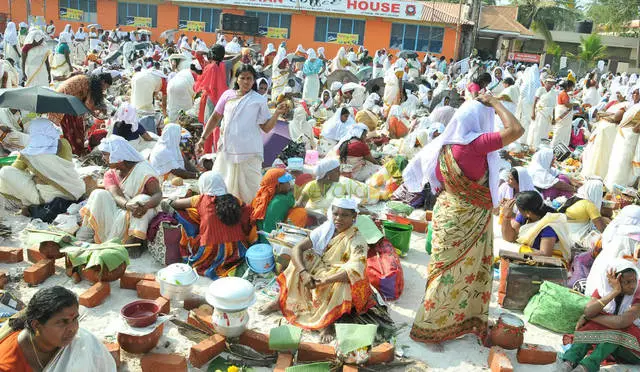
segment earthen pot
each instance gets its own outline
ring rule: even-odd
[[[144,336],[134,336],[122,333],[118,333],[117,340],[121,348],[129,353],[138,354],[143,354],[152,350],[158,343],[163,333],[164,324],[161,324],[151,333]]]
[[[524,322],[515,315],[504,313],[499,318],[496,324],[491,328],[489,337],[492,345],[501,347],[508,350],[513,350],[518,348],[523,345],[525,331]]]
[[[127,266],[124,262],[113,270],[109,271],[106,270],[106,266],[101,272],[101,266],[94,266],[90,268],[86,268],[82,270],[82,276],[87,280],[94,283],[99,281],[104,282],[112,282],[120,279],[124,275]]]
[[[52,241],[46,241],[40,243],[39,248],[39,252],[49,259],[56,259],[61,258],[65,256],[64,254],[60,252],[60,245]]]

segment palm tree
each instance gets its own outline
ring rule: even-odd
[[[562,25],[572,24],[578,18],[579,12],[574,9],[572,0],[553,1],[547,0],[511,0],[511,3],[518,6],[518,21],[525,27],[541,34],[545,39],[547,46],[552,46],[553,40],[550,31],[556,25],[564,24]]]
[[[599,60],[606,58],[606,46],[603,45],[600,36],[597,34],[592,34],[585,38],[581,38],[581,42],[579,48],[579,53],[576,55],[571,55],[585,62],[590,65],[594,64]]]

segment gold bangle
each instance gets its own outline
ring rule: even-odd
[[[606,305],[601,299],[597,299],[597,302],[604,308]]]

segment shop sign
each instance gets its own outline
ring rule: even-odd
[[[128,25],[136,27],[144,27],[151,28],[152,26],[152,18],[148,17],[139,17],[127,16],[126,20]]]
[[[184,20],[180,20],[179,23],[179,29],[182,30],[200,32],[204,32],[206,27],[206,22],[196,21]]]
[[[540,55],[536,54],[523,53],[517,52],[512,52],[508,54],[508,60],[517,61],[517,62],[534,63],[539,63],[540,59]]]
[[[288,39],[288,29],[286,28],[270,27],[259,27],[259,32],[260,36],[271,38],[280,39]]]
[[[359,35],[355,34],[339,33],[329,32],[327,35],[327,41],[339,44],[348,45],[358,45],[359,39]]]
[[[62,19],[79,21],[82,20],[83,15],[84,13],[82,10],[63,7],[59,8],[59,18]]]

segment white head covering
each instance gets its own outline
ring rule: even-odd
[[[576,193],[577,196],[583,199],[591,201],[596,207],[598,211],[601,209],[603,196],[603,185],[602,181],[598,180],[589,180],[579,188]]]
[[[18,43],[18,36],[16,26],[17,25],[13,22],[8,22],[5,29],[4,35],[4,39],[7,43],[9,45],[17,45]]]
[[[607,272],[613,268],[616,274],[628,269],[632,269],[636,271],[636,276],[640,278],[640,273],[637,266],[632,262],[622,258],[611,258],[604,264],[598,265],[598,267],[591,270],[587,279],[586,294],[590,295],[597,290],[600,297],[608,296],[613,291],[607,276]],[[624,296],[617,314],[621,315],[631,307],[635,294],[639,288],[636,288],[633,295],[626,295]],[[609,314],[614,314],[616,311],[616,301],[610,301],[603,309],[603,311]],[[640,325],[640,318],[633,321],[636,326]]]
[[[317,59],[317,55],[314,49],[313,48],[309,48],[306,52],[308,60],[312,60]]]
[[[28,45],[45,39],[45,35],[43,31],[41,29],[32,27],[29,31],[24,41],[24,45]]]
[[[272,63],[272,69],[279,69],[279,67],[278,67],[287,56],[286,49],[279,47],[276,55]]]
[[[227,43],[226,38],[223,34],[219,34],[217,40],[217,44],[219,44],[223,46],[223,47],[226,46]]]
[[[451,106],[441,106],[434,109],[429,116],[429,119],[433,122],[439,122],[444,124],[445,126],[449,124],[456,112],[455,108]]]
[[[519,166],[515,168],[518,174],[518,178],[519,192],[532,191],[537,191],[534,186],[532,179],[529,173],[526,168]]]
[[[338,160],[334,159],[323,159],[317,164],[315,172],[316,180],[319,180],[325,177],[327,173],[331,171],[340,167],[340,164]]]
[[[332,107],[334,102],[333,103],[333,99],[332,94],[330,90],[325,89],[320,96],[320,100],[323,101],[323,106],[327,108]],[[325,102],[322,100],[324,99],[323,97],[325,92],[327,92],[329,96],[329,99]]]
[[[70,24],[66,24],[64,29],[63,32],[70,33],[72,34],[73,33],[72,30],[72,26]]]
[[[59,36],[59,43],[65,43],[70,44],[72,41],[72,34],[68,32],[61,32]]]
[[[318,255],[322,255],[335,233],[335,225],[333,221],[332,208],[328,208],[327,215],[328,219],[321,225],[312,231],[309,237],[313,244],[313,251]],[[335,198],[332,203],[332,207],[336,207],[344,209],[349,209],[353,210],[357,213],[359,212],[357,200],[349,198]]]
[[[529,102],[533,102],[535,95],[536,90],[541,86],[540,76],[540,72],[537,65],[534,65],[526,68],[523,79],[523,84],[521,90],[521,97]]]
[[[534,186],[544,190],[551,188],[554,184],[558,182],[557,175],[558,177],[559,172],[551,167],[554,157],[553,151],[548,148],[542,148],[534,154],[528,167],[528,171],[532,178]]]
[[[151,151],[149,161],[158,174],[163,175],[168,173],[175,169],[184,169],[185,165],[180,149],[181,133],[181,128],[178,124],[170,123],[164,127],[160,138]]]
[[[640,241],[640,206],[636,205],[630,205],[623,208],[620,212],[611,222],[606,228],[602,236],[602,240],[603,252],[610,249],[609,245],[613,243],[616,238],[623,237],[629,237],[634,236],[636,242]]]
[[[264,52],[264,56],[266,56],[272,53],[276,52],[276,50],[273,43],[269,43],[267,46],[267,47]]]
[[[423,190],[425,184],[429,182],[433,190],[440,189],[442,185],[436,176],[436,168],[438,164],[438,159],[444,145],[451,144],[467,145],[483,134],[493,132],[495,112],[492,108],[487,107],[476,100],[465,102],[457,111],[443,133],[422,149],[410,162],[403,173],[404,182],[410,192],[419,192]],[[487,154],[489,177],[489,186],[494,206],[498,205],[500,201],[498,196],[500,163],[499,153],[495,151]]]
[[[357,88],[361,85],[358,84],[353,82],[351,82],[344,84],[340,89],[342,92],[343,93],[355,90]]]
[[[298,44],[298,45],[295,52],[297,52],[301,53],[306,54],[306,50],[303,48],[302,44]]]
[[[220,196],[224,195],[228,193],[226,187],[223,177],[217,172],[213,171],[208,171],[203,173],[198,180],[198,184],[201,195],[216,196]]]
[[[36,118],[30,122],[29,133],[30,131],[29,141],[26,148],[19,152],[22,154],[31,156],[45,154],[56,154],[61,133],[57,127],[55,126],[53,122],[45,118]]]
[[[346,141],[347,141],[355,137],[356,138],[360,138],[367,130],[368,132],[368,128],[365,124],[361,123],[356,123],[349,128],[346,135],[342,137],[338,145],[339,146]]]
[[[342,123],[341,116],[342,109],[338,109],[329,120],[324,123],[322,128],[321,135],[326,138],[333,140],[338,141],[347,134],[347,132],[351,126],[355,124],[355,121],[353,117],[350,112],[349,116],[346,121]]]
[[[342,87],[342,83],[338,81],[334,81],[330,86],[330,90],[333,91],[337,91],[341,89]]]
[[[129,142],[122,137],[112,134],[102,140],[102,141],[98,147],[99,151],[109,153],[109,160],[110,164],[118,163],[123,161],[138,162],[144,161],[143,156],[130,145]]]
[[[134,132],[138,130],[138,122],[136,110],[135,106],[128,102],[124,102],[126,103],[121,104],[114,116],[114,122],[122,121],[128,124],[132,127],[131,131]]]
[[[325,48],[323,47],[319,47],[317,50],[317,52],[318,56],[323,57],[325,57]]]
[[[238,41],[237,37],[233,37],[232,41],[226,44],[225,48],[225,52],[229,54],[237,54],[241,53],[242,49],[242,47],[238,42]]]

